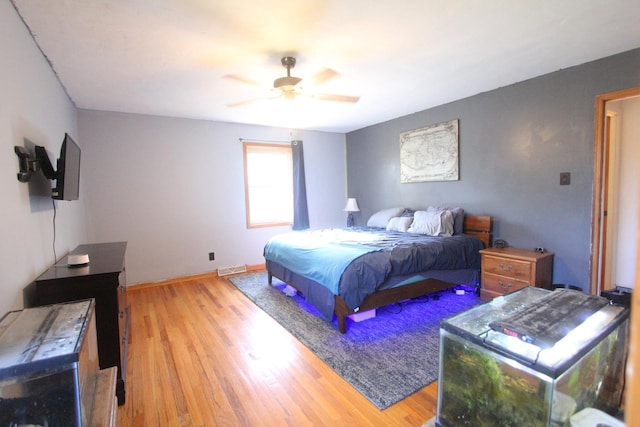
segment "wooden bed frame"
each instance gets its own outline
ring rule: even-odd
[[[426,279],[406,285],[375,292],[364,299],[358,308],[358,312],[363,312],[406,300],[426,295],[446,289],[451,288],[454,284],[435,279]],[[489,247],[491,243],[491,216],[479,216],[467,215],[464,221],[464,233],[479,238],[483,243],[484,247]],[[354,310],[350,309],[341,297],[336,294],[334,312],[337,318],[339,331],[344,334],[346,331],[346,317],[356,313]],[[272,273],[268,272],[269,283],[271,283]],[[292,287],[296,288],[295,284],[287,283]]]

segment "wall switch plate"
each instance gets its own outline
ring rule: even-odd
[[[560,173],[560,185],[570,185],[570,173],[568,172],[562,172],[564,173]]]
[[[215,260],[215,256],[214,252],[210,252],[209,255],[209,260],[211,261]]]

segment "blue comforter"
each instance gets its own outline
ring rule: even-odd
[[[348,306],[354,310],[367,296],[374,292],[390,276],[403,275],[432,270],[480,269],[479,250],[483,248],[480,240],[464,234],[447,237],[395,232],[363,227],[359,228],[298,231],[287,233],[273,237],[267,243],[264,250],[265,259],[279,264],[293,272],[322,285],[328,289],[335,295],[340,295]]]

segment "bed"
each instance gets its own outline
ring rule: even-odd
[[[491,232],[491,217],[459,214],[456,220],[456,233],[451,232],[444,235],[424,235],[419,229],[390,227],[391,223],[402,217],[396,212],[393,217],[372,224],[373,215],[365,227],[352,227],[345,229],[298,231],[282,234],[269,239],[264,250],[265,263],[270,286],[274,276],[297,290],[330,322],[336,316],[339,331],[346,334],[346,318],[350,315],[437,292],[462,284],[478,283],[480,267],[479,249],[490,246]],[[413,219],[413,214],[411,219],[397,221],[408,225]]]

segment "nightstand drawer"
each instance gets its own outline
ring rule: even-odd
[[[482,288],[488,291],[502,295],[528,286],[530,282],[518,280],[499,275],[489,274],[491,273],[485,273],[482,278]]]
[[[501,258],[490,256],[485,256],[483,259],[483,271],[485,272],[513,278],[529,283],[531,280],[531,263],[529,262],[505,258]]]

